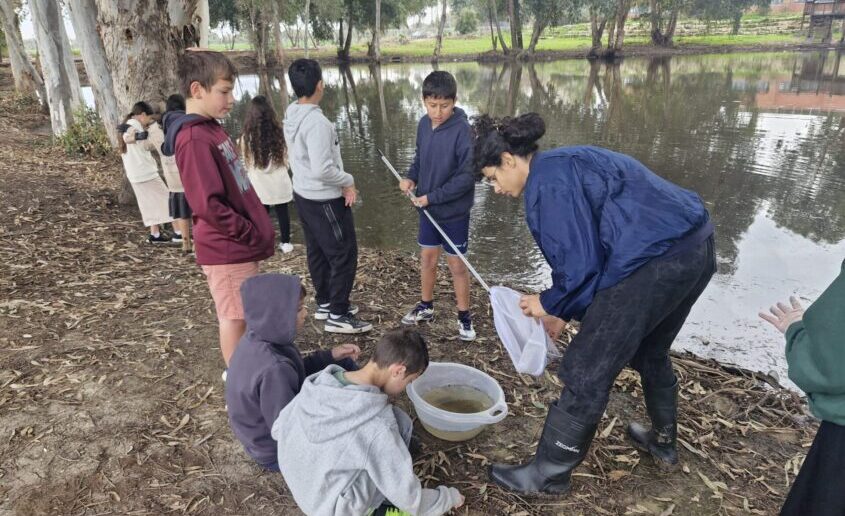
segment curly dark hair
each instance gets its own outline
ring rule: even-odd
[[[526,113],[517,117],[494,118],[486,114],[479,115],[472,118],[472,124],[474,143],[474,165],[476,181],[482,179],[482,169],[489,166],[499,166],[502,162],[501,155],[505,152],[522,157],[526,157],[537,151],[539,147],[537,141],[545,134],[545,123],[542,117],[536,113]]]
[[[245,149],[244,161],[249,165],[266,169],[271,162],[279,164],[285,163],[286,149],[286,143],[284,137],[283,130],[273,107],[265,96],[260,95],[253,98],[249,104],[243,126],[243,132],[242,137]]]

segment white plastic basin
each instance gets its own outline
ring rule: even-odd
[[[464,441],[476,436],[489,425],[500,422],[507,416],[508,410],[503,391],[497,381],[485,373],[474,368],[459,363],[431,363],[425,372],[407,387],[406,391],[424,428],[435,437],[450,441]],[[471,413],[457,413],[444,410],[428,403],[423,398],[430,390],[449,386],[462,386],[474,388],[486,394],[494,402],[490,408],[481,412]]]

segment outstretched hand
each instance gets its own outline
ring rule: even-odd
[[[357,345],[353,344],[343,344],[332,348],[331,353],[334,361],[339,361],[344,359],[349,358],[356,362],[359,357],[360,353],[360,349]]]
[[[796,297],[790,296],[790,306],[780,302],[770,308],[771,314],[760,312],[759,316],[773,325],[779,331],[785,334],[790,325],[803,319],[804,309]]]
[[[519,305],[524,315],[531,317],[540,318],[548,315],[541,303],[539,295],[522,295]]]

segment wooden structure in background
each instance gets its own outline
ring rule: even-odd
[[[830,42],[832,38],[833,25],[836,21],[843,20],[843,29],[842,31],[843,37],[839,39],[841,44],[845,38],[845,0],[807,0],[804,5],[802,24],[809,18],[809,22],[808,39],[812,39],[814,32],[819,29],[824,30],[823,42]]]

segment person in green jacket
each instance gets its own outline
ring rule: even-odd
[[[816,436],[781,511],[781,516],[845,516],[845,421],[845,261],[840,274],[813,304],[805,311],[796,298],[792,297],[789,305],[779,303],[770,309],[771,314],[759,313],[761,317],[786,335],[786,355],[789,378],[806,393],[812,413],[822,421]]]

